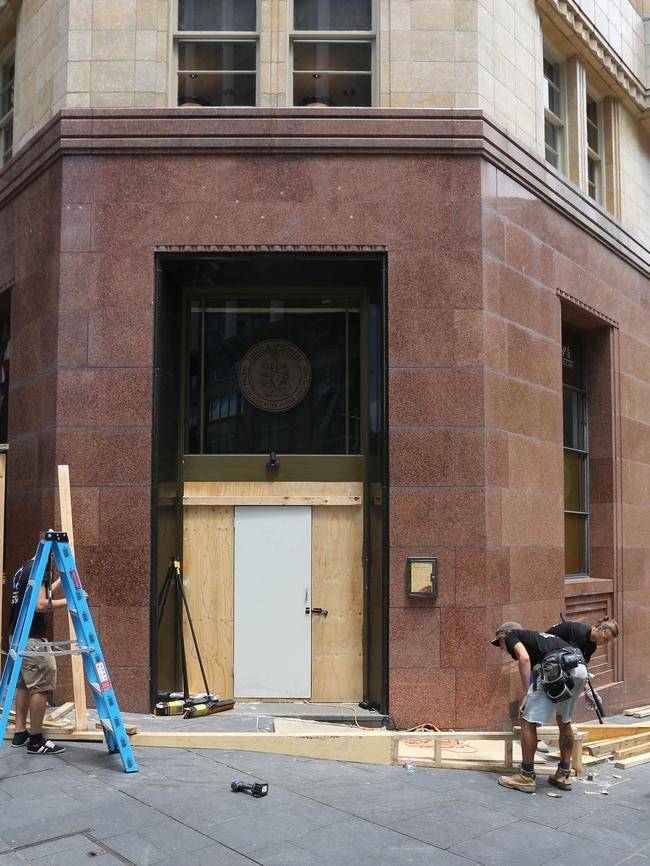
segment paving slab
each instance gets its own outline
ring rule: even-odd
[[[443,866],[521,866],[587,866],[595,861],[632,866],[650,866],[650,764],[621,772],[608,764],[600,765],[594,783],[575,781],[573,790],[554,800],[544,795],[551,787],[542,779],[534,796],[498,787],[496,773],[420,768],[410,775],[405,768],[367,765],[248,752],[183,749],[135,749],[140,772],[125,775],[118,756],[107,754],[104,745],[73,743],[62,756],[36,757],[5,748],[0,753],[0,866],[40,862],[42,866],[75,866],[89,861],[92,845],[101,853],[101,862],[150,866],[186,860],[194,865],[242,866],[253,863],[275,866],[374,866],[416,863]],[[269,796],[259,799],[229,790],[231,780],[270,781]]]

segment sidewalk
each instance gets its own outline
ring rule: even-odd
[[[62,756],[32,756],[6,743],[0,755],[0,866],[34,863],[43,866],[87,866],[90,858],[101,855],[100,866],[188,863],[192,866],[251,866],[371,866],[412,864],[511,866],[576,865],[598,863],[650,866],[650,764],[623,772],[606,763],[597,767],[595,782],[574,781],[574,790],[557,799],[545,796],[552,788],[541,778],[535,796],[499,788],[494,773],[419,768],[410,775],[405,768],[362,765],[252,753],[203,750],[135,748],[140,773],[124,775],[119,756],[109,755],[102,744],[67,743]],[[261,800],[229,791],[231,780],[269,781],[269,795]],[[219,719],[215,715],[192,723]]]

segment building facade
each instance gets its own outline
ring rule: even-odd
[[[4,338],[8,452],[6,573],[32,553],[40,530],[58,522],[56,465],[70,465],[77,555],[117,692],[125,709],[146,711],[157,691],[178,686],[179,622],[164,585],[171,558],[182,557],[184,586],[211,690],[240,700],[269,698],[373,704],[403,726],[430,721],[442,729],[504,724],[518,685],[489,639],[503,619],[541,630],[566,615],[592,622],[607,614],[620,621],[623,637],[593,658],[592,667],[609,711],[650,701],[644,653],[650,630],[650,115],[650,8],[646,0],[210,0],[5,0],[0,6],[0,314]],[[204,690],[187,621],[183,619],[193,689]]]

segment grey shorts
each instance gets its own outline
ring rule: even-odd
[[[522,718],[535,725],[543,725],[549,722],[553,716],[559,715],[564,723],[571,722],[577,699],[583,690],[587,679],[587,670],[585,664],[580,664],[573,671],[571,675],[574,681],[574,686],[571,697],[559,703],[553,703],[548,697],[540,684],[537,685],[537,689],[533,691],[533,684],[528,688],[526,704]]]
[[[50,649],[44,645],[47,641],[43,638],[29,638],[27,644],[26,651],[47,652],[46,656],[31,657],[27,656],[23,657],[20,675],[18,679],[17,688],[27,690],[32,693],[48,692],[56,688],[57,676],[56,660]]]

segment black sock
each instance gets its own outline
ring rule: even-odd
[[[30,745],[37,745],[43,742],[44,738],[42,732],[37,734],[30,734]]]
[[[528,775],[534,775],[534,763],[526,763],[522,762],[521,766],[522,772]]]
[[[559,763],[559,767],[560,771],[566,774],[570,774],[571,769],[571,765],[570,762],[564,762],[560,761]]]

